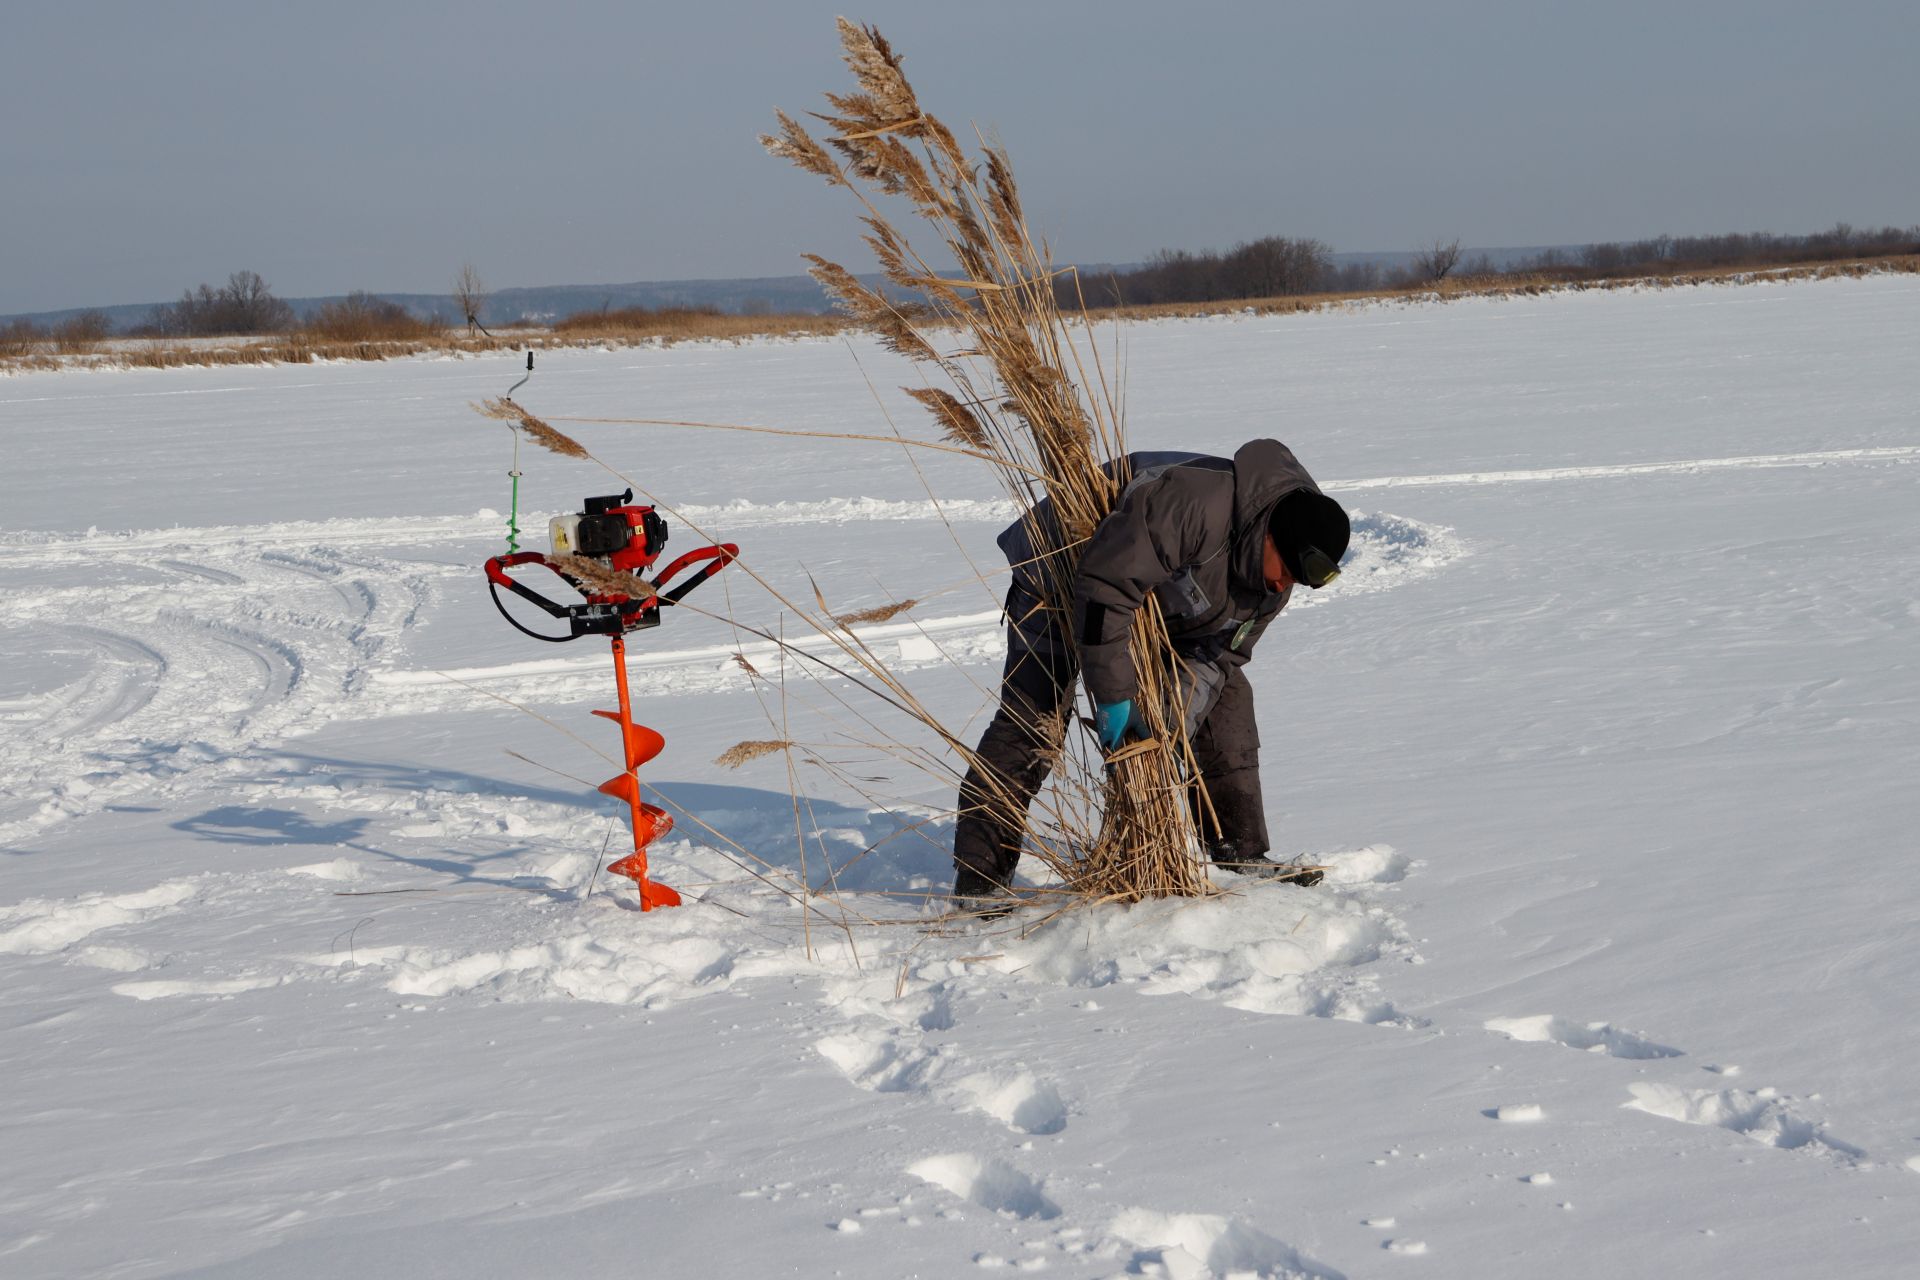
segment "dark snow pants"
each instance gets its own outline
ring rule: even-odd
[[[954,860],[998,883],[1009,883],[1021,855],[1022,829],[1012,816],[1025,813],[1044,782],[1074,713],[1073,694],[1079,666],[1071,645],[1049,630],[1036,631],[1020,625],[1015,596],[1010,596],[1007,656],[1002,678],[1000,706],[977,746],[977,761],[962,783],[954,842]],[[1249,683],[1238,665],[1222,668],[1225,678],[1214,704],[1192,737],[1192,748],[1212,806],[1210,815],[1196,799],[1197,826],[1214,857],[1232,860],[1262,855],[1270,849],[1258,772],[1259,739]]]

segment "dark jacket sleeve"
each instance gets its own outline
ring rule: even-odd
[[[1119,506],[1096,529],[1083,552],[1075,575],[1071,619],[1086,686],[1096,702],[1109,703],[1135,697],[1138,685],[1129,650],[1130,624],[1151,590],[1171,579],[1188,560],[1188,544],[1204,533],[1197,526],[1195,503],[1183,501],[1165,479],[1130,489]]]

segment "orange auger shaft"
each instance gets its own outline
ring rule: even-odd
[[[634,851],[609,866],[609,872],[634,879],[638,888],[642,910],[681,905],[681,897],[674,889],[649,879],[646,847],[656,838],[672,830],[673,818],[662,809],[641,800],[637,768],[657,756],[664,747],[664,739],[655,729],[633,723],[623,636],[615,632],[611,637],[618,695],[618,711],[595,710],[594,714],[616,722],[621,729],[625,771],[597,787],[601,793],[626,801],[630,809]]]
[[[737,558],[737,544],[725,543],[698,548],[680,555],[639,591],[595,585],[570,570],[575,556],[620,573],[638,575],[653,565],[667,542],[667,524],[652,505],[633,506],[631,487],[625,493],[585,499],[582,511],[552,520],[548,527],[556,555],[512,550],[485,562],[490,597],[504,618],[518,630],[542,641],[561,642],[601,633],[610,636],[618,694],[617,711],[596,710],[593,714],[613,721],[621,728],[623,771],[596,789],[628,804],[634,849],[607,869],[637,883],[642,911],[682,904],[674,889],[650,880],[646,850],[652,841],[673,829],[673,819],[663,809],[642,800],[637,768],[660,754],[665,740],[656,730],[633,722],[624,633],[659,626],[664,606],[677,605],[689,593]],[[512,568],[542,564],[585,599],[566,604],[550,599],[507,572]],[[527,627],[510,613],[500,597],[503,590],[566,622],[567,634],[552,634]],[[700,567],[683,581],[672,580],[695,565]]]

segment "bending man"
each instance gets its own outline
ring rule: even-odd
[[[1081,674],[1095,705],[1094,723],[1103,749],[1111,753],[1140,725],[1129,636],[1133,616],[1151,593],[1160,603],[1175,649],[1187,665],[1187,732],[1213,810],[1201,823],[1210,859],[1233,872],[1316,882],[1319,876],[1271,860],[1258,772],[1258,733],[1244,665],[1267,624],[1285,607],[1297,582],[1318,590],[1336,577],[1351,534],[1345,509],[1324,494],[1288,448],[1275,440],[1253,440],[1228,459],[1189,453],[1129,454],[1132,479],[1084,548],[1073,576],[1070,616],[1042,607],[1039,588],[1052,534],[1051,510],[1045,501],[998,539],[1015,571],[1007,600],[1009,631],[1000,707],[977,747],[976,762],[962,783],[954,845],[956,898],[975,901],[1005,892],[1020,858],[1025,812],[1044,781],[1069,721],[1074,680]]]

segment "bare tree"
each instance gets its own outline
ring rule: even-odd
[[[284,333],[292,327],[295,318],[291,306],[274,295],[266,281],[253,271],[232,272],[227,285],[217,290],[205,283],[184,293],[179,303],[155,307],[148,325],[153,332],[173,336],[203,336]]]
[[[1436,284],[1445,278],[1459,262],[1462,251],[1458,237],[1449,241],[1437,238],[1431,247],[1418,253],[1413,264],[1414,270],[1422,281]]]
[[[1307,293],[1320,288],[1331,267],[1331,249],[1321,241],[1273,236],[1237,245],[1221,261],[1220,274],[1227,283],[1229,297],[1272,297]]]
[[[31,320],[20,318],[0,325],[0,356],[27,356],[33,354],[37,344],[45,340],[48,335]]]
[[[485,285],[475,267],[470,263],[464,263],[453,285],[453,298],[462,311],[471,337],[476,329],[483,333],[488,333],[478,319],[488,297]]]
[[[90,351],[113,333],[113,323],[106,314],[96,309],[89,309],[66,318],[53,327],[49,335],[61,352],[81,352]]]

